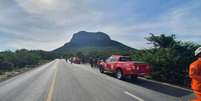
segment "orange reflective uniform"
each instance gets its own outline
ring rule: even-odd
[[[201,92],[194,91],[195,95],[197,98],[196,97],[195,101],[201,101]]]
[[[189,75],[192,80],[192,82],[191,86],[194,91],[195,95],[196,95],[197,99],[201,99],[201,58],[197,58],[199,59],[197,60],[190,65]]]

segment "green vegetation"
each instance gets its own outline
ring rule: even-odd
[[[15,70],[22,68],[31,68],[35,65],[38,65],[52,59],[56,58],[57,57],[56,56],[55,55],[50,55],[50,53],[42,51],[31,51],[24,49],[20,49],[22,50],[16,50],[15,52],[9,51],[0,52],[0,75],[5,73],[6,72],[12,71]],[[52,56],[55,56],[56,57],[54,57]]]
[[[188,69],[190,64],[196,59],[194,56],[194,50],[199,47],[199,45],[189,42],[187,42],[177,41],[175,35],[166,36],[163,34],[156,36],[154,34],[150,34],[150,37],[145,38],[155,47],[148,49],[140,50],[133,55],[131,56],[136,60],[145,61],[151,64],[153,68],[153,73],[152,71],[151,77],[152,79],[161,81],[165,82],[182,86],[189,87],[190,83],[190,80],[188,76]]]

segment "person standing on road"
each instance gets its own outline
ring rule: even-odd
[[[196,98],[197,99],[191,101],[201,101],[201,47],[200,47],[195,51],[195,55],[198,59],[191,64],[189,70],[189,75],[192,81],[191,82],[191,87],[195,94]]]
[[[71,56],[70,61],[71,65],[73,62],[73,58]]]
[[[89,61],[91,68],[93,68],[93,58],[91,57],[90,56]]]

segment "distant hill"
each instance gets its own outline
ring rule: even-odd
[[[125,51],[134,50],[134,49],[123,44],[119,42],[112,40],[111,41],[110,35],[109,37],[106,33],[100,32],[91,32],[81,31],[79,32],[74,34],[70,42],[67,43],[63,46],[53,51],[54,52],[58,52],[62,53],[69,52],[71,53],[76,52],[82,52],[99,51],[107,51],[105,50],[112,51]]]

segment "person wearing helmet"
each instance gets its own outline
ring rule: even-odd
[[[195,55],[198,59],[191,64],[189,70],[189,77],[190,77],[192,81],[191,82],[191,87],[195,94],[196,98],[197,99],[192,101],[201,101],[201,47],[200,47],[195,51]]]

